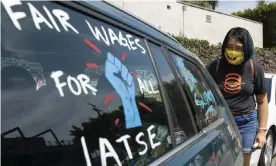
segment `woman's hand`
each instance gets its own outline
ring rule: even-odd
[[[261,148],[259,149],[263,148],[263,147],[266,143],[266,135],[265,131],[259,131],[255,138],[255,142],[258,142],[258,147],[256,148]]]

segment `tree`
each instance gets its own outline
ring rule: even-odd
[[[202,6],[201,7],[212,9],[215,10],[219,3],[218,0],[212,1],[196,1],[188,0],[187,2],[187,0],[183,2],[191,4],[198,6]]]
[[[184,1],[187,3],[194,4],[192,5],[200,6],[206,8],[210,8],[209,3],[206,1]]]
[[[265,5],[265,1],[263,0],[259,0],[258,3],[257,7],[259,7],[263,5]]]
[[[70,131],[70,135],[74,137],[73,140],[74,144],[80,145],[80,139],[83,135],[85,137],[87,145],[90,151],[94,151],[99,149],[98,141],[100,137],[108,139],[113,146],[118,149],[124,149],[123,145],[119,144],[116,144],[116,139],[123,135],[128,134],[133,138],[140,132],[144,131],[144,128],[140,127],[135,128],[131,129],[127,129],[125,126],[125,120],[124,115],[123,106],[121,105],[117,108],[109,112],[99,109],[98,109],[96,105],[88,103],[91,107],[92,111],[97,112],[98,116],[96,117],[90,117],[89,120],[81,123],[81,126],[75,126],[73,125]],[[165,109],[163,103],[159,101],[154,98],[146,97],[142,94],[136,96],[136,101],[141,102],[153,110],[154,111],[148,111],[139,105],[138,106],[139,111],[144,127],[146,124],[167,125],[167,117]],[[128,144],[137,151],[137,150],[141,146],[133,142]]]
[[[219,3],[218,0],[214,1],[206,1],[209,3],[213,10],[217,9],[215,8],[218,7]]]
[[[263,23],[263,37],[264,41],[263,46],[269,48],[276,47],[276,2],[270,3],[267,4],[260,0],[256,8],[254,9],[247,9],[243,11],[235,12],[237,13],[231,13],[234,15]]]

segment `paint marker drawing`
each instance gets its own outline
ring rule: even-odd
[[[85,139],[82,135],[81,139],[81,143],[83,150],[86,162],[86,165],[88,166],[92,166],[89,154],[86,143]]]
[[[123,105],[124,114],[125,116],[126,128],[133,128],[138,127],[142,125],[139,112],[138,109],[135,99],[135,88],[133,78],[131,74],[125,66],[121,62],[118,58],[115,57],[110,53],[107,54],[107,59],[105,65],[105,75],[106,77],[120,97]],[[120,74],[121,76],[120,78],[114,75],[116,74]]]

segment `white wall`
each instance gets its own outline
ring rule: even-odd
[[[245,28],[249,31],[252,36],[254,43],[255,46],[259,47],[263,47],[263,25],[260,23],[255,22],[236,17],[231,16],[207,10],[202,10],[202,9],[190,6],[187,6],[187,8],[185,12],[185,25],[185,34],[186,34],[188,38],[195,38],[208,40],[210,43],[215,44],[222,42],[226,34],[231,28],[239,26]],[[206,15],[210,15],[212,19],[212,23],[206,22]]]
[[[223,43],[222,42],[227,32],[233,27],[239,26],[245,28],[249,31],[252,36],[254,43],[255,47],[263,47],[263,27],[262,23],[260,23],[220,13],[210,10],[192,6],[190,5],[186,5],[186,9],[184,12],[184,28],[183,26],[183,17],[182,4],[177,3],[176,0],[158,1],[141,1],[119,0],[114,0],[110,3],[112,3],[135,15],[153,25],[158,28],[161,28],[162,31],[172,33],[176,35],[182,34],[184,29],[184,34],[189,38],[194,38],[208,40],[212,44],[218,44],[219,42]],[[212,23],[206,22],[206,15],[211,15]],[[167,9],[167,5],[170,5],[171,9],[169,10]]]

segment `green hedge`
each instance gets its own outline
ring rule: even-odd
[[[216,57],[221,55],[221,45],[211,45],[208,41],[204,40],[193,39],[189,39],[185,37],[180,36],[176,36],[172,35],[182,46],[190,51],[196,55],[201,59],[204,64],[207,64]],[[276,73],[276,49],[274,48],[269,49],[267,48],[255,48],[255,60],[263,65],[264,68],[266,72]]]
[[[276,2],[272,2],[267,4],[263,2],[264,3],[259,3],[259,4],[256,8],[252,9],[247,9],[243,11],[235,12],[237,13],[231,13],[234,15],[263,23],[263,31],[264,47],[270,47],[268,48],[275,47],[276,47]]]

